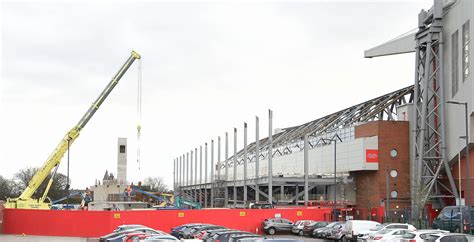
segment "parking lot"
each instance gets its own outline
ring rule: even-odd
[[[0,242],[21,242],[25,241],[38,242],[95,242],[99,239],[91,238],[70,237],[48,236],[44,236],[12,235],[0,235]],[[312,238],[304,236],[291,235],[285,234],[279,234],[274,236],[266,235],[267,238],[284,239],[282,238],[301,240],[307,242],[311,241],[312,242],[329,242],[328,240],[324,240]]]

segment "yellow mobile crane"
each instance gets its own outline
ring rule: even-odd
[[[134,51],[132,51],[130,56],[106,87],[77,124],[68,132],[43,165],[35,174],[29,182],[27,187],[18,198],[8,198],[4,208],[31,209],[50,209],[51,202],[45,202],[49,190],[51,186],[52,182],[62,158],[69,147],[79,135],[81,131],[92,117],[119,81],[135,60],[141,58],[140,54]],[[54,169],[53,175],[51,177],[44,193],[40,199],[31,198],[34,193],[50,173]]]

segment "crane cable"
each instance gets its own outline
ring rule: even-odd
[[[138,168],[140,171],[140,150],[141,146],[140,142],[141,136],[141,115],[142,93],[142,63],[141,59],[138,59],[138,73],[137,94],[137,158]]]

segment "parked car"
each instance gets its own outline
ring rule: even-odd
[[[229,241],[230,242],[238,242],[243,239],[249,238],[253,238],[257,239],[258,238],[262,238],[261,236],[254,234],[234,234],[230,236]]]
[[[138,240],[143,239],[149,236],[151,234],[148,234],[140,232],[132,232],[134,233],[129,233],[124,236],[126,237],[123,237],[123,241],[126,242],[131,242],[140,241]]]
[[[342,223],[335,226],[330,230],[327,231],[329,232],[326,236],[326,238],[331,240],[340,241],[345,237],[346,227],[346,223]]]
[[[113,232],[118,232],[131,229],[140,228],[148,228],[150,227],[138,224],[132,224],[130,225],[121,225],[116,228]]]
[[[372,232],[378,226],[380,226],[380,223],[372,221],[366,220],[350,220],[346,222],[347,229],[344,236],[345,240],[350,240],[357,241],[358,238],[366,236]]]
[[[358,238],[364,241],[368,240],[369,236],[370,236],[384,229],[407,229],[411,231],[415,231],[416,229],[413,225],[405,223],[384,223],[377,226],[373,229],[371,229],[369,233]]]
[[[138,228],[123,230],[117,232],[113,232],[109,234],[103,236],[99,238],[99,241],[101,242],[105,242],[105,241],[109,242],[114,241],[123,241],[123,237],[128,234],[130,233],[139,232],[150,234],[167,234],[161,231],[157,230],[155,230],[147,227],[145,228]]]
[[[426,239],[423,241],[432,242],[468,242],[470,241],[468,236],[470,236],[466,234],[456,233],[441,233],[437,234],[432,234]]]
[[[402,236],[400,242],[422,242],[426,239],[432,234],[447,233],[450,231],[442,230],[424,229],[426,230],[419,230],[410,232]]]
[[[266,220],[262,223],[263,231],[268,234],[273,235],[277,232],[289,232],[292,230],[293,224],[294,223],[289,220],[284,218],[272,218],[268,219],[264,219]]]
[[[230,237],[233,235],[237,235],[252,234],[248,232],[238,231],[228,231],[218,234],[214,235],[212,238],[207,240],[208,241],[225,242],[229,242]]]
[[[460,227],[461,211],[462,213],[462,217],[464,221],[468,216],[468,206],[445,206],[441,211],[437,217],[434,220],[432,225],[433,229],[437,229],[446,230],[452,232],[460,232]],[[474,220],[472,220],[470,228],[473,233],[474,231]],[[471,215],[472,219],[474,216],[474,208],[472,208]]]
[[[171,231],[171,235],[172,235],[179,239],[180,237],[181,239],[180,235],[180,231],[181,231],[186,228],[191,226],[203,224],[201,223],[187,223],[189,224],[185,224],[172,228]]]
[[[328,222],[322,221],[318,222],[314,222],[304,226],[302,230],[302,235],[312,235],[314,230],[320,228],[324,227],[328,225]]]
[[[342,223],[343,222],[333,222],[324,227],[318,228],[313,230],[312,236],[318,238],[324,238],[325,234],[327,231],[332,229],[333,227],[338,225]]]
[[[295,234],[302,235],[303,235],[303,229],[305,225],[308,225],[315,222],[316,221],[310,220],[297,220],[293,225],[291,232]]]
[[[179,240],[170,235],[152,235],[145,238],[139,240],[139,241],[154,242],[160,242],[167,241],[174,242]]]
[[[410,232],[408,229],[383,229],[374,234],[370,235],[367,241],[370,242],[397,242],[406,234]]]
[[[211,238],[216,234],[225,232],[230,231],[234,231],[236,230],[225,228],[227,229],[222,229],[212,230],[206,231],[206,233],[202,235],[201,240],[205,241]]]
[[[190,239],[190,236],[195,229],[198,228],[203,227],[210,226],[210,224],[197,224],[199,225],[195,225],[189,226],[182,230],[181,231],[179,234],[180,236],[180,238],[189,239]]]
[[[303,240],[295,239],[281,238],[275,239],[277,238],[271,239],[273,238],[242,238],[244,239],[240,239],[239,242],[304,242]]]
[[[192,230],[191,231],[188,237],[188,239],[195,239],[207,230],[220,229],[225,229],[225,227],[221,226],[214,225],[211,225],[207,226],[197,227]]]

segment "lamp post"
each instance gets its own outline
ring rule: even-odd
[[[471,219],[471,206],[470,181],[471,177],[470,176],[470,167],[469,146],[468,125],[468,103],[464,102],[448,101],[447,103],[451,104],[462,105],[464,106],[465,114],[465,136],[462,138],[465,138],[466,144],[466,160],[467,186],[466,188],[467,192],[467,205],[468,209],[467,220],[468,220],[467,225],[467,232],[468,230],[470,235],[471,231],[470,229]]]
[[[390,205],[390,196],[389,181],[390,183],[389,173],[390,167],[388,166],[386,166],[386,201],[385,216],[387,221],[389,220],[390,212],[389,213]]]
[[[324,138],[321,140],[325,141],[329,141],[329,145],[332,142],[334,142],[334,194],[333,209],[334,221],[337,221],[336,205],[337,201],[337,158],[337,141],[338,139],[341,143],[342,141],[342,139],[337,135],[339,134],[336,134],[332,137],[334,138],[328,139]]]

